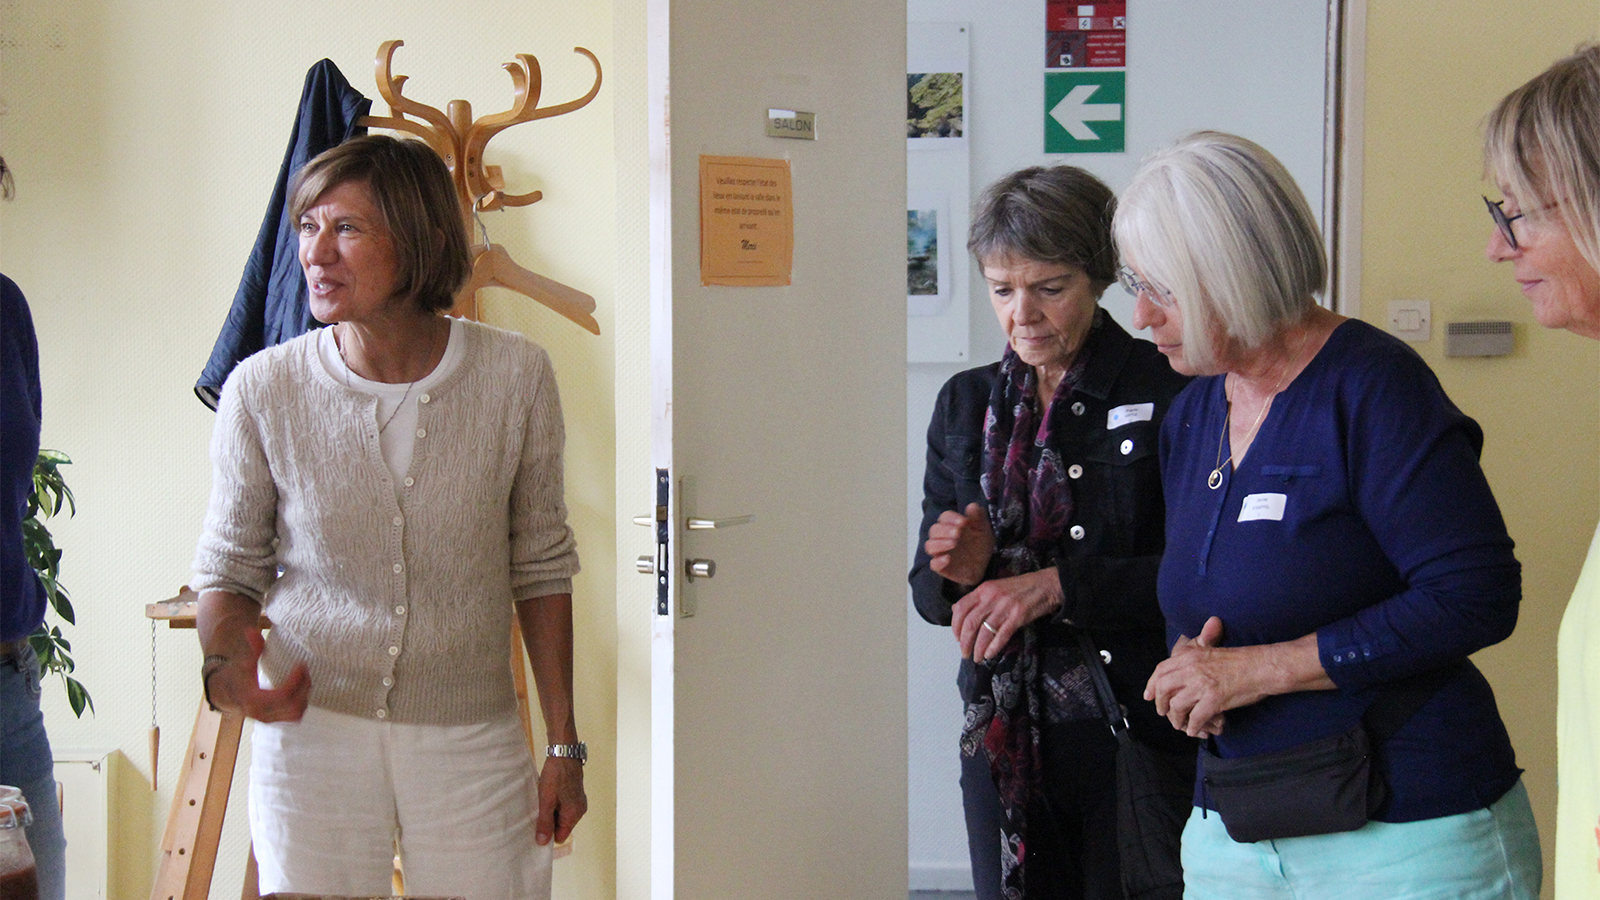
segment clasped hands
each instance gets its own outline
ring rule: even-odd
[[[1223,636],[1223,624],[1219,617],[1211,616],[1197,637],[1181,636],[1173,647],[1169,658],[1158,665],[1148,681],[1143,696],[1145,700],[1154,702],[1158,713],[1168,718],[1173,727],[1193,737],[1204,739],[1222,732],[1225,722],[1225,711],[1246,703],[1232,702],[1232,683],[1237,672],[1228,665],[1227,651],[1216,646]]]
[[[1158,665],[1148,682],[1143,698],[1154,702],[1158,712],[1191,737],[1205,738],[1222,732],[1225,711],[1254,704],[1268,696],[1314,690],[1337,689],[1320,662],[1316,632],[1285,642],[1234,647],[1220,647],[1224,630],[1221,618],[1209,618],[1196,638],[1182,636],[1174,646],[1169,658]]]
[[[1015,576],[984,580],[994,548],[994,537],[985,509],[978,503],[970,503],[963,512],[947,510],[930,527],[924,550],[930,555],[930,569],[951,581],[974,588],[952,607],[952,630],[964,658],[983,662],[996,656],[1023,626],[1060,608],[1064,600],[1056,567]]]

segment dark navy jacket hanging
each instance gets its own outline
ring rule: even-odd
[[[370,111],[371,101],[352,88],[331,60],[323,59],[308,70],[294,127],[266,214],[228,315],[210,357],[194,389],[201,401],[214,410],[222,385],[236,364],[256,351],[291,339],[321,325],[309,314],[306,285],[297,258],[298,239],[295,224],[287,220],[287,191],[292,175],[317,154],[367,130],[356,123]]]

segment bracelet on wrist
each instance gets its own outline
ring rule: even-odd
[[[210,710],[214,712],[221,711],[212,701],[209,688],[209,679],[218,671],[226,666],[230,661],[228,657],[216,654],[206,656],[202,664],[201,674],[203,695]]]

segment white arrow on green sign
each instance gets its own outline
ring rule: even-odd
[[[1084,72],[1080,71],[1062,72],[1045,72],[1045,153],[1123,152],[1125,148],[1125,113],[1126,73],[1122,71]]]

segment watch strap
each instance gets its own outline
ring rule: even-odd
[[[587,763],[587,747],[584,741],[571,744],[551,744],[547,746],[546,755],[550,757],[576,759],[581,765]]]

